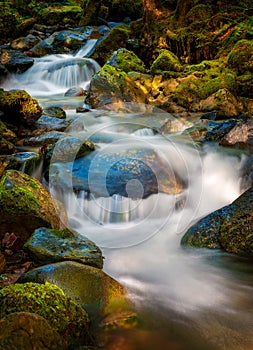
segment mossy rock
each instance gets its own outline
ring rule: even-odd
[[[206,216],[188,230],[182,239],[181,243],[182,245],[207,248],[221,248],[228,252],[244,256],[253,256],[253,188],[251,187],[232,203]]]
[[[138,72],[145,73],[145,66],[142,60],[138,58],[138,56],[133,52],[123,48],[114,52],[114,53],[110,59],[107,63],[107,64],[117,68],[127,73],[133,71]]]
[[[44,8],[40,11],[39,16],[40,19],[42,23],[46,23],[49,25],[53,25],[61,23],[62,24],[67,25],[75,25],[80,21],[83,11],[81,7],[79,6],[50,6],[45,8]]]
[[[252,41],[244,39],[239,41],[238,41],[230,52],[228,56],[228,65],[233,68],[238,72],[242,74],[249,72],[253,73],[253,41]]]
[[[119,49],[120,48],[125,48],[127,44],[128,38],[129,40],[130,31],[129,27],[125,25],[121,25],[121,26],[114,27],[110,32],[103,40],[99,42],[92,56],[93,60],[94,59],[102,66],[108,61],[115,51]]]
[[[193,6],[187,14],[186,17],[186,22],[189,24],[196,22],[204,21],[210,19],[210,18],[212,14],[212,10],[211,6],[204,4],[198,4],[195,6]]]
[[[2,318],[16,312],[25,312],[34,313],[46,319],[50,325],[56,332],[60,334],[65,344],[72,345],[80,344],[80,342],[89,343],[90,339],[88,332],[89,325],[89,321],[87,313],[71,299],[64,294],[63,290],[53,284],[47,282],[44,284],[28,282],[30,283],[9,285],[0,290],[0,317]]]
[[[189,75],[188,77],[184,78],[178,78],[179,84],[172,93],[171,96],[171,100],[181,106],[187,109],[189,109],[192,105],[198,98],[199,79],[194,75]]]
[[[216,77],[211,79],[211,78],[201,84],[200,85],[198,91],[200,99],[204,99],[221,89],[227,89],[232,92],[237,90],[236,89],[236,84],[237,86],[236,78],[236,74],[232,72],[230,73],[224,73],[218,74],[220,75]]]
[[[61,337],[50,325],[48,321],[44,318],[34,313],[24,312],[16,312],[4,317],[0,321],[0,327],[1,331],[0,336],[0,350],[12,349],[27,350],[43,350],[48,349],[53,350],[66,349],[62,342]]]
[[[32,282],[45,283],[47,280],[53,283],[63,290],[65,294],[75,301],[79,305],[87,311],[90,317],[94,317],[98,318],[99,316],[106,315],[120,309],[129,309],[131,304],[127,298],[127,290],[119,283],[101,270],[90,266],[85,265],[72,261],[66,261],[40,267],[33,270],[21,276],[19,280],[21,282]]]
[[[160,74],[164,71],[174,71],[178,72],[182,70],[182,66],[178,58],[175,54],[168,50],[163,49],[165,50],[161,50],[158,56],[151,65],[150,70],[152,74]]]
[[[107,104],[121,101],[126,102],[132,102],[143,103],[147,102],[147,95],[143,91],[127,73],[109,65],[105,64],[93,77],[90,84],[90,88],[86,100],[86,102],[90,104],[93,108],[97,108],[103,106]]]
[[[24,245],[24,249],[26,249],[33,260],[43,265],[56,262],[69,260],[92,266],[99,268],[103,268],[103,259],[101,250],[91,241],[87,238],[78,234],[78,233],[68,229],[59,230],[44,228],[38,228]]]
[[[1,214],[0,221],[0,238],[7,232],[13,232],[17,236],[19,236],[24,243],[28,239],[35,229],[42,227],[52,227],[58,229],[67,224],[67,216],[65,210],[61,204],[52,198],[51,194],[45,189],[39,181],[17,170],[8,170],[3,175],[0,182],[0,210]]]
[[[21,18],[17,11],[10,2],[6,1],[2,1],[4,2],[0,2],[0,25],[1,39],[4,38],[12,37],[16,35],[17,35],[18,31],[17,29],[19,24],[21,23]]]
[[[30,126],[34,124],[37,119],[42,115],[42,109],[37,100],[31,97],[27,92],[23,90],[11,91],[6,91],[0,88],[0,110],[4,113],[0,117],[4,122],[18,126],[24,125],[25,126]]]

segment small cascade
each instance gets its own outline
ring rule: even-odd
[[[93,52],[96,46],[98,40],[96,39],[89,39],[91,40],[87,40],[86,44],[79,50],[77,52],[75,55],[77,57],[90,57],[90,56]]]
[[[91,48],[95,43],[94,42],[86,45],[77,53],[72,55],[66,54],[49,55],[36,59],[35,60],[34,65],[22,74],[16,74],[11,76],[4,84],[4,89],[8,90],[13,88],[14,85],[16,89],[24,89],[33,96],[37,97],[42,96],[51,96],[65,93],[69,88],[76,87],[80,87],[84,89],[88,88],[91,78],[100,68],[99,64],[94,59],[82,57],[89,52]]]
[[[154,135],[154,133],[153,129],[147,128],[144,128],[136,130],[133,134],[134,135],[139,137],[152,136]]]

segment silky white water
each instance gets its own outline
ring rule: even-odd
[[[148,310],[149,319],[148,326],[151,335],[153,325],[156,330],[162,328],[159,338],[171,337],[171,324],[176,323],[179,328],[183,326],[192,332],[192,337],[199,336],[216,349],[253,350],[253,299],[252,261],[234,256],[217,250],[193,249],[183,249],[180,244],[181,238],[188,228],[201,217],[221,207],[230,203],[240,195],[240,183],[239,172],[242,160],[240,155],[230,156],[216,146],[197,147],[189,137],[179,135],[190,123],[180,124],[176,135],[161,135],[157,130],[170,117],[177,126],[178,122],[170,115],[159,111],[145,113],[145,107],[133,105],[133,111],[127,107],[125,114],[112,111],[92,111],[79,118],[73,109],[66,112],[74,121],[66,132],[84,139],[89,138],[95,142],[98,152],[113,151],[128,145],[154,149],[164,162],[184,183],[182,191],[177,194],[155,193],[144,199],[134,194],[141,193],[142,185],[139,180],[131,180],[127,185],[128,198],[116,194],[110,197],[99,197],[81,190],[77,191],[56,188],[50,184],[50,178],[48,185],[53,194],[65,204],[68,213],[70,227],[94,241],[102,250],[105,257],[103,270],[126,286],[133,301],[140,312]],[[92,60],[83,59],[75,55],[52,55],[40,59],[25,73],[18,76],[13,76],[4,84],[4,88],[22,88],[39,98],[44,96],[63,95],[67,88],[77,85],[85,87],[98,67]],[[152,348],[145,340],[141,347],[134,342],[131,349],[139,350]],[[161,340],[155,344],[158,350],[168,349],[166,341]],[[91,188],[97,187],[92,175],[89,179]],[[114,164],[109,164],[103,169],[106,174]],[[196,349],[186,345],[185,349]],[[151,165],[151,169],[157,172],[156,168]]]

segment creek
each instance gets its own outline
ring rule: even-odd
[[[90,58],[83,58],[89,50],[88,45],[80,55],[52,55],[37,59],[34,65],[25,73],[11,77],[3,84],[5,89],[22,88],[38,99],[42,107],[61,106],[66,110],[67,118],[72,122],[66,133],[85,139],[89,138],[96,143],[96,155],[92,158],[88,173],[89,192],[85,188],[73,189],[71,177],[66,180],[70,186],[61,185],[64,181],[55,182],[55,164],[51,165],[48,185],[54,196],[64,203],[68,212],[70,227],[91,239],[102,249],[105,259],[104,271],[122,283],[127,289],[140,314],[143,331],[137,334],[132,330],[118,336],[124,343],[116,349],[216,349],[253,350],[253,278],[253,261],[217,250],[187,249],[180,246],[180,240],[188,228],[201,217],[231,202],[241,194],[239,173],[243,157],[240,153],[234,154],[216,145],[197,146],[188,136],[182,135],[183,130],[194,124],[194,120],[178,120],[158,109],[153,110],[147,106],[130,103],[109,106],[106,110],[91,110],[86,113],[76,113],[76,107],[83,107],[83,97],[68,97],[63,94],[70,88],[78,86],[88,88],[91,77],[99,68],[98,64]],[[128,177],[124,184],[127,195],[107,192],[108,176],[119,181],[120,175],[114,174],[138,158],[156,178],[158,191],[144,197],[145,186],[140,176]],[[173,179],[179,177],[183,183],[182,190],[171,194],[164,191],[164,178],[161,174],[164,168]],[[157,131],[168,119],[176,125],[176,132],[163,136]],[[155,152],[151,162],[145,159],[146,152]],[[69,171],[63,164],[60,177]],[[98,194],[98,186],[103,186],[103,196]],[[100,179],[96,174],[96,166],[100,167]],[[106,155],[106,163],[100,160]],[[157,158],[163,161],[157,165]],[[138,156],[133,155],[135,149]]]

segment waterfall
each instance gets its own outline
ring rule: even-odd
[[[95,44],[95,41],[89,42],[75,54],[61,54],[49,55],[39,58],[35,58],[35,61],[32,67],[22,74],[13,74],[7,79],[3,85],[4,89],[8,90],[13,88],[18,89],[24,89],[33,96],[37,97],[44,96],[51,96],[65,93],[69,88],[76,87],[82,87],[84,90],[88,88],[91,78],[100,68],[99,64],[93,59],[84,57],[92,48]]]

